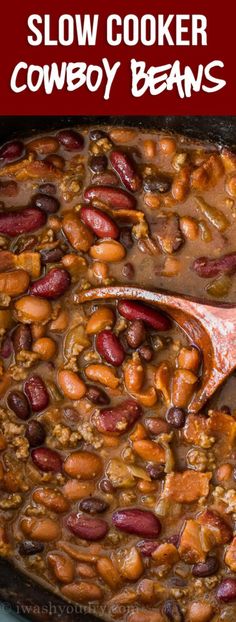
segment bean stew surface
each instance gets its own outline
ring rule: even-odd
[[[89,607],[102,619],[130,622],[234,622],[236,617],[236,444],[235,379],[233,375],[204,411],[196,415],[190,412],[191,401],[202,377],[202,353],[180,328],[158,309],[132,300],[107,300],[79,305],[77,293],[82,290],[119,284],[174,291],[210,301],[236,302],[236,156],[227,149],[157,132],[145,132],[123,128],[68,129],[31,139],[10,141],[0,149],[0,554],[13,560],[19,568],[69,601]]]

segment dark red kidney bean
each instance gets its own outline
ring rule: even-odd
[[[211,259],[207,257],[200,257],[195,260],[192,265],[192,269],[202,278],[209,278],[217,276],[220,274],[227,273],[233,274],[236,270],[236,253],[230,253],[232,254],[225,255],[215,259]]]
[[[157,192],[162,194],[170,191],[172,183],[171,179],[166,176],[162,175],[152,175],[145,177],[143,184],[144,191],[147,192]]]
[[[73,513],[68,516],[66,521],[66,525],[73,534],[85,540],[94,541],[100,540],[105,537],[108,531],[108,524],[102,519],[85,517],[82,515]]]
[[[71,282],[71,278],[69,273],[67,270],[60,268],[53,268],[43,277],[34,282],[31,286],[30,291],[31,294],[37,296],[48,299],[55,299],[59,297],[63,294],[69,289]]]
[[[138,542],[136,546],[140,550],[141,554],[145,557],[151,557],[151,556],[159,545],[160,544],[156,541],[150,540],[143,540],[139,542]]]
[[[24,151],[24,145],[21,141],[17,140],[13,140],[3,145],[0,149],[0,159],[3,159],[8,162],[18,159],[23,155]]]
[[[147,465],[146,469],[152,480],[162,480],[165,476],[165,465],[163,464],[151,464],[151,463]]]
[[[116,367],[120,366],[123,362],[125,357],[125,353],[123,347],[120,342],[117,336],[110,330],[102,330],[98,335],[96,339],[96,346],[97,350],[101,356],[105,358],[106,361]]]
[[[101,480],[99,486],[102,491],[103,492],[107,494],[113,494],[114,490],[114,488],[111,483],[110,480],[106,479],[102,479],[104,480]]]
[[[127,279],[130,280],[132,280],[133,279],[135,275],[135,271],[134,267],[132,263],[129,262],[125,264],[124,265],[122,269],[122,276]]]
[[[219,568],[219,562],[217,558],[212,556],[211,556],[204,562],[195,564],[192,568],[192,573],[194,577],[204,578],[207,577],[211,576],[217,573]]]
[[[91,141],[97,141],[101,139],[106,137],[107,135],[103,130],[97,129],[91,129],[89,133],[89,137]]]
[[[57,190],[56,191],[56,187],[54,184],[47,182],[42,184],[38,187],[39,192],[44,193],[42,194],[52,195],[56,194]]]
[[[30,447],[36,447],[43,444],[44,441],[46,437],[46,433],[44,428],[42,424],[37,420],[32,419],[26,426],[25,435],[29,443]]]
[[[87,188],[84,193],[84,197],[86,201],[98,200],[114,209],[123,209],[128,210],[136,208],[136,201],[133,195],[120,188],[105,186],[102,185],[98,186],[94,185]]]
[[[47,389],[43,380],[39,375],[34,374],[27,379],[24,385],[24,390],[32,408],[33,412],[39,412],[43,410],[48,406],[49,402],[49,395]]]
[[[130,156],[127,154],[118,150],[112,150],[110,157],[110,161],[112,165],[115,170],[120,176],[121,180],[128,190],[134,192],[138,191],[141,187],[141,179],[136,170],[135,164]]]
[[[62,459],[59,453],[54,450],[44,447],[38,447],[40,448],[32,449],[31,456],[34,463],[41,471],[46,472],[53,472],[57,473],[62,472]]]
[[[227,578],[222,581],[219,585],[216,593],[219,600],[224,602],[227,603],[236,600],[236,579],[234,578]]]
[[[84,498],[79,504],[79,509],[82,511],[94,515],[92,514],[102,513],[107,510],[108,506],[108,503],[104,500],[97,497],[90,497],[88,498]]]
[[[49,263],[56,263],[60,262],[61,258],[63,257],[63,253],[61,249],[59,248],[55,248],[53,249],[48,249],[42,250],[40,251],[41,261],[42,264],[45,265]]]
[[[26,397],[22,391],[18,390],[14,390],[9,393],[7,399],[7,403],[9,407],[17,416],[18,417],[23,420],[27,420],[29,418],[30,414],[30,407]]]
[[[161,529],[161,524],[159,520],[152,512],[143,510],[136,508],[130,509],[121,509],[114,512],[112,516],[112,521],[116,528],[124,532],[132,534],[149,538],[154,538],[159,536]]]
[[[119,239],[123,246],[124,245],[127,249],[131,249],[133,245],[132,230],[128,227],[124,227],[120,230],[120,234]]]
[[[107,158],[105,154],[101,155],[92,156],[89,161],[89,166],[91,170],[95,173],[98,173],[103,172],[106,170],[108,163],[108,162]]]
[[[142,408],[135,400],[131,399],[127,399],[116,406],[109,408],[105,408],[100,411],[96,416],[95,422],[98,430],[103,433],[113,433],[122,434],[132,427],[135,422],[142,414]]]
[[[150,345],[142,345],[139,349],[138,351],[141,358],[145,360],[146,362],[150,362],[153,359],[154,353]]]
[[[143,320],[147,324],[153,328],[162,331],[170,329],[170,320],[160,312],[142,303],[130,300],[120,300],[118,303],[118,310],[120,314],[124,317],[129,320]]]
[[[86,398],[90,400],[93,403],[97,405],[105,405],[109,404],[110,400],[109,396],[105,393],[105,391],[96,386],[92,385],[87,388],[86,394]]]
[[[60,143],[63,147],[65,149],[68,151],[80,151],[83,149],[84,145],[84,139],[82,135],[78,132],[72,129],[64,129],[66,130],[62,130],[57,133],[57,137]]]
[[[130,324],[126,332],[126,336],[128,344],[130,347],[136,349],[142,344],[146,337],[146,333],[143,321],[141,320],[135,320],[130,323]]]
[[[174,599],[169,599],[165,601],[163,605],[162,610],[168,621],[169,622],[184,622],[184,617],[182,612],[176,600]]]
[[[46,216],[44,212],[39,209],[31,207],[22,210],[3,212],[0,213],[0,233],[7,235],[10,237],[15,237],[21,234],[25,233],[29,233],[38,229],[42,227],[46,222]]]
[[[41,193],[36,193],[32,198],[31,205],[36,208],[38,208],[42,210],[48,214],[52,214],[57,212],[58,211],[60,207],[60,203],[58,199],[54,196]]]
[[[173,408],[170,408],[166,415],[166,421],[173,427],[177,429],[180,429],[184,427],[186,419],[186,415],[183,409],[175,407],[171,407]]]
[[[6,335],[3,339],[1,346],[1,351],[0,349],[1,357],[5,359],[6,359],[10,357],[12,353],[12,343],[11,339],[9,335]]]
[[[43,552],[44,548],[44,544],[40,542],[26,540],[22,542],[21,542],[19,546],[19,554],[22,556],[29,556],[39,554]]]
[[[119,236],[119,228],[110,216],[98,209],[93,207],[88,206],[83,206],[80,211],[80,218],[86,225],[90,227],[97,237],[102,238],[108,238],[117,239]]]
[[[32,338],[30,326],[25,324],[19,324],[15,329],[12,334],[12,341],[14,350],[16,354],[22,351],[23,350],[29,351],[31,350],[32,342]]]
[[[10,197],[16,196],[18,193],[18,186],[16,181],[11,180],[9,181],[0,181],[0,194],[1,196]]]

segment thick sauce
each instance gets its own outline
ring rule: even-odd
[[[79,306],[77,294],[79,290],[114,284],[130,284],[147,288],[162,288],[210,300],[234,301],[236,296],[235,202],[236,192],[236,157],[227,150],[159,133],[115,128],[91,128],[84,130],[66,130],[25,141],[13,141],[0,148],[0,326],[1,341],[0,480],[0,552],[64,598],[92,609],[101,618],[134,622],[234,622],[236,611],[236,542],[234,524],[236,511],[235,382],[233,375],[203,414],[191,415],[188,409],[201,378],[201,353],[178,327],[159,311],[134,302],[112,300]]]

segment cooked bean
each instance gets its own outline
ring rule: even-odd
[[[147,362],[149,362],[153,359],[154,353],[150,345],[142,345],[139,349],[138,351],[141,358]]]
[[[120,229],[120,232],[119,239],[122,245],[126,247],[124,248],[131,249],[133,245],[132,230],[128,227],[124,227]]]
[[[82,135],[78,132],[72,129],[67,129],[63,130],[60,130],[57,135],[57,139],[58,139],[60,144],[68,151],[81,151],[83,148],[84,144],[84,140]]]
[[[61,591],[63,595],[68,599],[76,602],[87,603],[91,604],[91,603],[102,600],[103,596],[103,593],[100,587],[94,583],[82,581],[79,581],[72,583],[62,587]]]
[[[193,263],[192,268],[200,277],[205,278],[210,278],[216,276],[220,274],[233,274],[236,270],[236,253],[230,253],[232,254],[225,255],[215,259],[211,259],[207,257],[200,257],[196,259]]]
[[[120,176],[121,180],[128,190],[135,192],[139,190],[141,186],[141,179],[139,175],[136,170],[135,164],[131,157],[127,153],[113,149],[111,152],[110,157],[110,161],[112,165],[115,170]]]
[[[146,334],[145,328],[142,320],[135,320],[130,323],[130,324],[126,332],[126,336],[128,344],[131,348],[137,349],[143,342],[145,340]]]
[[[39,192],[44,193],[42,194],[52,195],[56,194],[56,186],[53,184],[49,182],[45,182],[47,183],[40,184],[38,188]]]
[[[105,405],[109,404],[110,400],[109,396],[100,388],[94,385],[91,385],[87,388],[86,393],[86,398],[90,400],[93,403],[97,405]]]
[[[90,227],[97,237],[102,238],[108,238],[117,239],[119,236],[119,228],[109,215],[94,207],[87,206],[83,206],[80,211],[80,216],[82,221],[89,227]]]
[[[59,209],[60,207],[60,203],[58,199],[50,194],[48,195],[41,192],[36,194],[32,197],[31,205],[35,208],[38,208],[44,211],[45,213],[50,214],[56,213]]]
[[[6,162],[10,162],[18,159],[22,157],[24,153],[24,143],[19,140],[14,140],[9,142],[8,142],[1,146],[0,151],[0,159],[4,159]]]
[[[29,207],[20,211],[16,211],[0,212],[0,233],[7,235],[10,237],[15,237],[23,233],[28,233],[32,231],[35,231],[40,228],[45,224],[46,220],[46,216],[44,212],[38,209]]]
[[[133,508],[131,509],[121,509],[114,512],[112,516],[112,521],[116,528],[127,533],[128,533],[149,538],[154,538],[158,536],[161,529],[161,525],[159,520],[152,512],[141,510],[137,508]]]
[[[71,281],[71,277],[67,270],[60,268],[53,268],[43,277],[32,284],[30,290],[31,294],[37,296],[48,299],[55,299],[59,297],[65,293],[69,289]]]
[[[47,556],[47,561],[49,566],[52,570],[55,576],[60,582],[65,583],[69,583],[73,580],[75,572],[74,563],[70,558],[63,553],[59,552],[50,552]]]
[[[0,356],[5,359],[9,358],[11,356],[12,352],[12,341],[9,335],[5,335],[7,336],[3,337],[0,349]]]
[[[80,399],[85,395],[86,391],[86,387],[84,383],[75,372],[65,369],[58,372],[58,382],[61,389],[65,397],[72,400],[76,400]]]
[[[163,612],[169,622],[184,622],[184,617],[179,605],[176,600],[172,599],[169,599],[164,602],[163,608]]]
[[[90,248],[93,243],[94,238],[91,229],[86,226],[80,219],[78,214],[74,211],[70,211],[65,213],[63,217],[62,223],[62,227],[65,235],[71,245],[76,251],[87,252]]]
[[[69,479],[66,483],[63,488],[63,492],[66,497],[71,502],[77,501],[84,498],[87,495],[92,495],[94,491],[94,483],[91,481],[82,481],[75,479]]]
[[[146,193],[147,192],[157,192],[161,194],[168,192],[171,188],[171,179],[168,177],[162,174],[151,175],[144,178],[143,186]]]
[[[159,147],[162,152],[166,155],[169,156],[175,154],[176,150],[176,142],[174,138],[168,136],[164,136],[160,138],[159,143]]]
[[[136,545],[144,557],[151,557],[153,552],[155,551],[159,544],[159,542],[158,541],[145,539],[137,543],[137,545]]]
[[[16,354],[22,351],[23,350],[31,350],[32,338],[31,330],[29,326],[23,324],[19,324],[14,330],[12,334],[12,340],[13,346],[15,353]]]
[[[201,562],[193,566],[192,571],[193,576],[198,577],[208,577],[214,575],[218,572],[219,567],[219,563],[216,557],[210,556],[205,562]]]
[[[125,355],[123,347],[120,342],[117,336],[110,330],[102,330],[98,335],[96,339],[96,347],[100,355],[105,358],[107,362],[114,366],[120,366],[123,362]]]
[[[118,209],[131,210],[135,208],[136,204],[136,200],[133,195],[120,188],[105,186],[101,185],[95,186],[91,186],[84,191],[84,197],[86,201],[94,201],[98,200],[107,205],[113,209]]]
[[[183,369],[187,369],[191,371],[196,373],[198,371],[200,362],[200,353],[199,351],[196,347],[193,346],[189,347],[182,347],[179,353],[178,358],[178,366]]]
[[[35,374],[29,377],[26,381],[24,386],[24,390],[32,408],[33,412],[39,412],[43,410],[48,406],[49,402],[49,395],[46,387],[44,382],[40,376]]]
[[[120,314],[124,317],[129,320],[142,320],[153,328],[157,330],[168,330],[170,326],[169,319],[163,315],[158,311],[142,303],[127,300],[123,300],[118,302],[118,310]]]
[[[66,521],[66,525],[73,534],[85,540],[93,541],[97,541],[104,538],[108,531],[108,526],[106,522],[102,519],[85,517],[80,514],[73,513],[68,516]]]
[[[19,269],[9,272],[0,273],[0,293],[8,295],[12,297],[21,295],[28,289],[30,278],[28,273],[24,270]]]
[[[42,137],[31,140],[27,145],[27,149],[34,151],[35,151],[41,155],[45,155],[56,152],[58,150],[59,146],[58,139],[57,141],[56,137],[50,136],[42,136]]]
[[[96,420],[95,420],[97,429],[102,433],[121,434],[125,433],[129,429],[130,429],[136,420],[140,417],[142,413],[142,409],[136,401],[132,399],[127,399],[116,406],[109,408],[100,409],[100,413],[96,414]]]
[[[46,300],[41,299],[38,297],[28,295],[30,296],[25,296],[17,300],[15,304],[15,307],[19,320],[24,323],[39,322],[43,323],[48,322],[51,317],[52,313],[52,308],[50,302]]]
[[[193,602],[190,606],[188,612],[188,616],[189,622],[209,622],[211,621],[214,615],[214,609],[213,607],[210,603],[198,601],[197,602]]]
[[[160,480],[164,479],[165,475],[165,465],[160,463],[158,464],[148,464],[146,468],[146,469],[152,480]]]
[[[95,155],[90,158],[89,162],[89,166],[91,170],[95,173],[100,173],[105,171],[107,167],[108,163],[108,162],[107,158],[105,154],[101,154],[99,155]]]
[[[89,133],[89,137],[91,141],[98,141],[102,139],[107,137],[107,136],[106,132],[100,129],[96,128],[95,129],[91,129]]]
[[[107,387],[112,389],[116,389],[119,383],[119,379],[116,374],[115,370],[110,367],[106,365],[100,364],[91,364],[85,368],[85,373],[88,379],[94,382],[98,382]]]
[[[46,437],[46,432],[41,422],[37,420],[33,419],[26,425],[25,435],[29,443],[30,447],[36,447],[42,444],[43,444],[44,441]]]
[[[140,457],[144,460],[150,460],[155,463],[165,463],[165,450],[157,443],[148,439],[140,439],[142,440],[137,440],[133,442],[133,448],[135,452]]]
[[[143,384],[144,378],[144,369],[140,361],[139,357],[135,356],[133,358],[128,360],[125,364],[124,371],[124,379],[126,388],[128,392],[135,393],[139,393],[140,390]]]
[[[52,339],[48,337],[43,337],[36,340],[33,345],[33,351],[37,353],[39,355],[40,359],[47,361],[54,358],[55,355],[57,351],[57,346],[56,342]]]
[[[122,260],[125,256],[125,250],[123,246],[119,242],[115,240],[111,241],[105,239],[104,241],[97,243],[90,248],[90,256],[94,259],[107,262],[118,262]]]
[[[43,488],[37,488],[34,492],[32,496],[35,502],[41,504],[51,511],[58,513],[63,513],[69,510],[69,504],[67,500],[60,491],[52,488],[41,487]]]
[[[217,599],[225,603],[231,602],[236,600],[236,579],[232,578],[227,578],[222,580],[217,589]]]
[[[26,397],[22,391],[18,390],[14,390],[9,393],[7,399],[7,403],[9,407],[20,419],[25,420],[29,418],[30,414],[30,407]]]
[[[173,427],[177,429],[184,427],[186,418],[186,416],[184,412],[181,408],[173,407],[172,406],[167,413],[166,418],[167,422]]]
[[[79,509],[82,511],[93,515],[98,513],[102,513],[107,510],[108,506],[108,503],[104,500],[100,498],[96,497],[88,497],[90,498],[85,498],[81,501],[79,505]]]
[[[174,375],[172,385],[172,400],[175,407],[180,408],[185,408],[192,397],[195,389],[198,378],[192,371],[181,369],[179,369],[174,372]]]
[[[0,181],[0,195],[2,196],[11,197],[15,197],[18,193],[19,190],[18,186],[16,182],[12,180],[8,180],[10,181]]]
[[[30,540],[25,540],[20,543],[19,548],[19,554],[22,556],[26,556],[37,555],[43,552],[44,550],[44,544],[40,542],[34,542]]]
[[[41,447],[32,450],[31,455],[32,459],[34,463],[41,471],[46,472],[53,472],[58,473],[62,471],[62,461],[61,457],[59,453],[51,449],[45,447]]]
[[[116,567],[112,561],[107,557],[101,557],[97,562],[97,570],[99,575],[103,580],[112,590],[116,590],[120,583],[120,578],[119,573]]]
[[[33,517],[26,517],[21,520],[20,526],[24,534],[29,537],[33,540],[44,542],[51,542],[51,541],[59,538],[61,532],[59,524],[55,521],[49,518]]]
[[[86,333],[91,335],[96,334],[106,328],[111,328],[115,322],[115,318],[114,313],[111,307],[100,306],[97,310],[93,312],[88,321],[86,328]]]
[[[87,451],[75,451],[69,455],[66,459],[64,463],[64,471],[69,477],[76,478],[84,480],[88,480],[92,479],[96,477],[101,473],[103,464],[101,458],[97,454]]]

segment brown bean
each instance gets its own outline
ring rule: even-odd
[[[109,408],[101,409],[100,413],[97,414],[95,420],[96,426],[99,431],[106,434],[107,433],[115,434],[119,435],[124,433],[131,428],[135,421],[140,417],[142,413],[142,409],[136,401],[132,399],[127,399],[116,406]]]
[[[193,241],[197,239],[199,233],[199,229],[197,221],[192,218],[187,216],[184,216],[180,218],[180,228],[182,232],[186,239]]]
[[[59,143],[56,137],[50,136],[43,136],[33,140],[28,143],[27,144],[27,149],[34,151],[39,154],[42,155],[47,155],[53,153],[57,151],[59,147]]]
[[[58,372],[58,382],[61,389],[65,397],[72,400],[79,400],[85,395],[86,391],[86,385],[79,377],[75,372],[65,369]]]
[[[71,278],[69,273],[67,270],[60,268],[53,268],[43,277],[32,284],[30,289],[30,293],[35,296],[48,299],[55,299],[59,297],[65,293],[69,289],[71,282]]]
[[[22,324],[19,324],[14,330],[12,336],[12,340],[13,346],[15,353],[16,354],[22,351],[23,350],[31,350],[32,338],[30,326]]]
[[[123,246],[118,241],[114,240],[110,241],[109,240],[105,240],[95,244],[95,245],[91,246],[90,251],[90,256],[94,259],[107,262],[118,262],[122,260],[125,256],[126,252]]]
[[[46,437],[46,432],[41,422],[35,419],[33,419],[26,425],[25,435],[29,443],[30,447],[36,447],[43,444],[44,441]]]
[[[20,419],[25,420],[29,418],[30,414],[30,407],[26,397],[22,391],[18,390],[14,390],[9,393],[7,399],[7,404],[9,407]]]
[[[148,538],[153,538],[158,537],[161,530],[161,525],[159,520],[152,512],[148,511],[141,510],[137,508],[133,508],[131,509],[121,509],[114,512],[112,516],[112,521],[116,528],[124,532],[140,536],[144,536]]]
[[[61,532],[59,524],[55,521],[49,518],[33,517],[26,517],[21,520],[20,526],[24,534],[29,537],[33,540],[45,542],[50,542],[60,537]]]
[[[15,307],[19,320],[24,323],[38,322],[47,323],[51,317],[52,313],[52,308],[50,302],[46,300],[41,299],[35,296],[24,296],[16,301]]]
[[[81,514],[71,513],[66,520],[66,524],[69,530],[75,535],[82,539],[92,541],[97,541],[104,538],[108,531],[108,525],[103,519],[86,517]]]
[[[86,333],[91,335],[96,334],[104,329],[108,328],[113,326],[115,322],[115,318],[114,313],[111,307],[101,306],[97,310],[93,312],[88,321],[86,328]]]
[[[69,477],[76,478],[84,480],[88,480],[92,479],[96,477],[101,473],[103,464],[100,456],[94,453],[86,451],[75,451],[69,455],[66,459],[64,463],[64,471]]]
[[[141,179],[139,175],[136,170],[135,164],[130,155],[124,152],[113,149],[110,154],[110,161],[113,167],[120,177],[122,182],[129,191],[133,192],[137,192],[141,187]]]
[[[13,297],[18,296],[24,293],[28,288],[30,279],[27,271],[20,269],[9,272],[0,273],[0,293],[8,295]]]
[[[87,497],[89,498],[84,498],[80,503],[78,508],[82,511],[93,515],[98,513],[102,513],[107,510],[108,506],[108,503],[103,499],[96,497]]]
[[[179,429],[183,428],[185,424],[186,418],[185,412],[180,408],[175,407],[171,407],[173,408],[170,408],[166,415],[166,419],[169,424],[174,428]]]
[[[52,488],[41,487],[43,488],[37,488],[33,493],[32,497],[35,502],[41,504],[53,512],[62,513],[67,512],[69,508],[69,504],[67,500],[60,491]]]
[[[196,373],[198,371],[200,362],[200,353],[199,351],[196,347],[192,346],[190,347],[182,347],[178,355],[178,366],[183,369],[187,369],[191,371]]]
[[[32,449],[31,456],[34,463],[41,471],[46,472],[53,472],[58,473],[62,471],[62,461],[61,457],[59,453],[53,450],[46,447],[38,447],[40,448]]]
[[[64,215],[62,223],[62,227],[65,235],[69,241],[71,245],[76,251],[87,252],[90,248],[93,243],[94,238],[93,234],[89,228],[81,221],[78,214],[73,211],[69,211]]]
[[[86,398],[90,400],[93,403],[97,405],[105,405],[109,404],[110,400],[109,396],[100,388],[94,385],[91,385],[87,388],[86,393]]]
[[[77,602],[90,603],[102,600],[103,596],[103,593],[100,587],[94,583],[82,581],[78,581],[64,586],[61,590],[62,594],[68,599]]]
[[[144,422],[146,426],[150,433],[156,436],[163,433],[168,433],[169,429],[167,422],[163,419],[152,416],[153,417],[147,417]]]
[[[43,410],[48,406],[49,402],[49,395],[44,382],[40,376],[35,374],[29,377],[26,381],[24,386],[24,390],[32,408],[33,412],[39,412]]]
[[[146,334],[144,324],[142,320],[135,320],[131,322],[129,327],[126,332],[126,336],[128,344],[131,348],[137,349],[143,342],[145,340]]]
[[[36,340],[33,345],[33,352],[35,352],[39,355],[40,359],[47,361],[54,358],[55,355],[57,351],[57,346],[56,342],[52,339],[48,337],[43,337]]]
[[[102,357],[104,357],[107,362],[116,367],[120,366],[123,363],[125,355],[123,347],[118,338],[111,330],[102,330],[98,335],[96,339],[96,346],[97,350]]]
[[[47,562],[49,566],[58,580],[63,583],[70,583],[74,578],[75,571],[74,562],[66,555],[60,552],[50,552],[47,556]]]
[[[137,581],[143,573],[144,571],[143,561],[139,551],[134,545],[125,554],[118,558],[117,563],[118,563],[118,567],[122,577],[127,580],[132,581]]]

